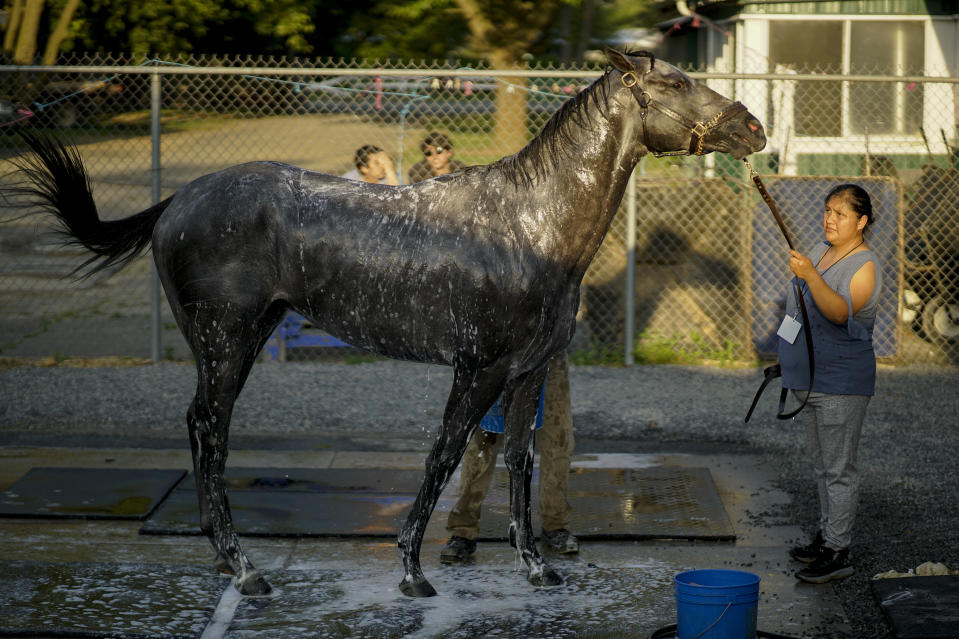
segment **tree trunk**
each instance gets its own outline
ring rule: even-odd
[[[22,18],[25,0],[13,0],[8,23],[6,27],[3,44],[3,52],[8,55],[13,55],[16,40],[16,36],[19,31],[19,26]]]
[[[60,46],[69,33],[69,26],[73,16],[80,3],[80,0],[69,0],[62,11],[52,32],[46,46],[43,57],[43,65],[50,66],[56,64],[58,54]]]
[[[527,117],[528,81],[526,77],[507,77],[498,82],[495,101],[496,107],[492,146],[498,153],[511,154],[523,147],[528,140],[526,124]],[[487,55],[493,70],[517,69],[517,65],[511,51],[504,49],[491,49]]]
[[[562,43],[559,54],[559,57],[562,62],[569,62],[572,56],[573,46],[572,21],[572,5],[564,3],[559,10],[559,29],[562,39]]]
[[[528,142],[529,136],[527,129],[528,79],[523,77],[504,78],[505,82],[498,83],[495,101],[496,110],[492,144],[494,149],[503,155],[515,153]]]
[[[19,30],[16,39],[16,46],[14,50],[13,60],[14,64],[29,65],[33,63],[37,47],[37,40],[41,15],[44,7],[44,0],[26,0]]]
[[[578,38],[576,50],[576,62],[582,64],[585,57],[585,53],[589,48],[592,33],[594,12],[593,0],[583,0],[582,7],[579,38]]]

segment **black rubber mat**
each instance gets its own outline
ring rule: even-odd
[[[910,577],[879,579],[871,581],[873,593],[884,612],[895,637],[899,639],[959,639],[959,574],[946,576]]]
[[[199,638],[211,619],[224,589],[232,583],[229,578],[217,575],[207,567],[122,563],[49,563],[29,561],[0,561],[0,636],[85,637],[135,638]]]
[[[88,519],[146,519],[186,474],[185,470],[112,468],[108,469],[35,467],[0,494],[0,516],[21,518],[26,517]]]
[[[370,469],[248,468],[227,468],[226,477],[232,516],[239,533],[252,536],[352,536],[395,537],[413,502],[423,479],[423,471]],[[198,503],[194,476],[192,472],[140,528],[141,534],[200,534]]]
[[[569,479],[568,498],[571,508],[570,528],[577,536],[596,539],[694,539],[730,541],[735,539],[735,533],[707,468],[656,466],[639,469],[573,469]],[[506,539],[509,517],[508,491],[509,477],[505,470],[494,475],[493,485],[484,503],[480,534],[481,538]],[[533,487],[533,515],[534,530],[538,531],[538,486]]]
[[[334,470],[237,468],[228,470],[229,497],[235,525],[240,534],[259,536],[352,536],[395,537],[410,510],[422,478],[422,472],[370,469]],[[654,467],[642,469],[575,469],[570,476],[568,498],[572,508],[571,530],[581,537],[619,539],[703,539],[724,541],[736,538],[707,468]],[[143,534],[200,534],[197,497],[192,476],[185,480],[139,529]],[[480,540],[506,540],[509,519],[507,471],[497,470],[482,510]],[[540,530],[537,475],[534,471],[532,509],[534,531]],[[444,520],[455,496],[446,491],[433,515]]]

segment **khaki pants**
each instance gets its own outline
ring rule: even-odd
[[[536,444],[540,454],[539,488],[540,492],[540,513],[543,530],[568,529],[570,510],[567,495],[568,476],[574,445],[570,401],[568,358],[564,350],[549,362],[546,384],[543,426],[536,433]],[[477,428],[466,450],[461,465],[461,480],[458,500],[448,516],[447,530],[450,534],[472,540],[477,538],[482,503],[488,491],[495,468],[496,458],[504,436]]]

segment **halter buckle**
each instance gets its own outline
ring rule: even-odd
[[[638,83],[638,79],[634,72],[625,72],[621,77],[621,81],[623,85],[628,88],[632,88],[634,86]]]
[[[697,137],[702,138],[708,131],[710,127],[702,122],[697,122],[691,129],[692,134]]]

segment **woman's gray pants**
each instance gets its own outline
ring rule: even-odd
[[[820,502],[820,527],[827,547],[836,550],[849,547],[858,503],[860,475],[857,465],[857,453],[865,412],[871,397],[863,395],[838,395],[812,392],[801,415],[805,430],[807,448],[810,454]],[[800,401],[806,391],[791,391]]]

